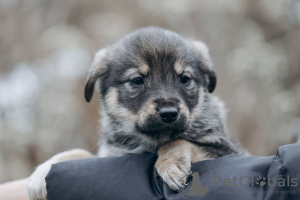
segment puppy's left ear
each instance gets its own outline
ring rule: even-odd
[[[105,49],[101,49],[95,54],[94,59],[91,66],[87,76],[85,87],[85,98],[87,102],[91,102],[89,101],[91,100],[93,95],[95,82],[105,73],[107,69],[106,62],[106,58],[107,50]]]
[[[192,43],[200,58],[202,64],[201,68],[205,74],[206,78],[206,86],[209,93],[212,93],[214,90],[216,86],[217,81],[216,74],[211,58],[209,54],[209,51],[205,43],[204,43],[200,41],[192,41]]]

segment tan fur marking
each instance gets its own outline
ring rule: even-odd
[[[189,116],[192,122],[195,118],[196,118],[196,116],[200,115],[201,111],[202,112],[204,97],[204,89],[201,87],[200,86],[198,97],[198,103],[196,107],[189,115]]]
[[[191,170],[191,164],[203,160],[208,159],[205,152],[201,151],[201,148],[185,140],[179,139],[181,140],[175,140],[167,143],[160,148],[158,152],[159,157],[155,165],[156,169],[158,173],[169,186],[172,189],[177,191],[181,190],[185,187],[184,185],[187,179],[187,177]]]
[[[179,75],[183,73],[183,68],[182,64],[177,61],[176,61],[174,65],[174,68],[177,74]]]
[[[178,105],[178,109],[179,108],[181,113],[186,114],[184,115],[189,116],[190,115],[188,107],[181,101],[180,101]]]
[[[139,110],[138,117],[138,122],[140,125],[143,124],[149,115],[156,115],[154,114],[158,111],[155,110],[156,106],[156,104],[152,101],[150,101],[145,104],[146,105],[148,106],[146,106],[142,109],[141,110],[140,112]]]
[[[124,124],[125,122],[127,126],[132,125],[132,124],[136,119],[137,115],[136,115],[126,108],[119,104],[118,99],[118,93],[116,88],[110,88],[106,96],[105,97],[105,101],[108,106],[108,110],[107,111],[114,115],[116,117],[123,120]]]
[[[167,159],[167,158],[174,157],[178,158],[182,157],[186,157],[187,158],[193,163],[201,161],[207,159],[206,157],[206,153],[202,152],[200,147],[199,147],[192,143],[185,140],[179,139],[181,140],[175,140],[167,143],[160,148],[158,152],[159,157]]]
[[[144,75],[147,75],[149,73],[150,69],[148,65],[146,64],[142,64],[144,65],[139,66],[139,68],[138,68],[140,73]]]
[[[106,102],[112,110],[116,109],[118,105],[118,94],[116,89],[114,88],[113,88],[109,89],[109,90],[106,96],[105,95],[105,100]]]

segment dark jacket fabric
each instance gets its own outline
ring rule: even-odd
[[[46,178],[48,195],[48,200],[132,200],[153,200],[157,199],[176,200],[182,199],[187,200],[217,199],[228,200],[271,200],[300,199],[300,144],[292,144],[279,147],[278,151],[276,156],[262,157],[253,156],[231,155],[225,156],[217,159],[202,161],[192,165],[192,169],[193,173],[188,178],[189,182],[188,186],[181,192],[175,192],[169,189],[159,176],[155,170],[154,165],[158,155],[149,153],[137,155],[128,155],[120,157],[98,158],[75,160],[54,164]]]

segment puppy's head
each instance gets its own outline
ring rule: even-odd
[[[152,27],[148,28],[144,28],[130,34],[112,46],[101,50],[96,54],[88,76],[85,88],[85,97],[88,102],[91,100],[93,94],[94,86],[97,80],[100,94],[104,104],[104,108],[109,117],[128,132],[145,135],[154,139],[168,139],[175,138],[187,129],[191,124],[194,115],[201,106],[204,94],[213,92],[216,85],[216,78],[213,66],[206,45],[199,41],[186,40],[177,34],[173,32],[157,28]]]

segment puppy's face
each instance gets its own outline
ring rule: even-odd
[[[153,139],[170,139],[175,138],[188,129],[192,121],[193,113],[198,111],[201,106],[203,94],[207,91],[211,93],[214,89],[216,81],[212,64],[205,45],[201,42],[189,41],[172,32],[157,28],[146,28],[137,31],[129,35],[111,47],[100,51],[96,55],[87,81],[86,90],[86,99],[90,101],[95,81],[100,77],[99,86],[100,92],[104,103],[104,107],[108,115],[118,124],[122,127],[123,131],[145,135]]]

